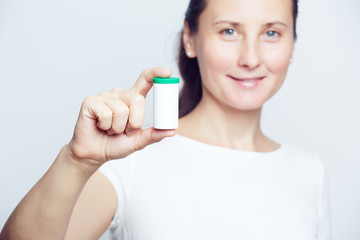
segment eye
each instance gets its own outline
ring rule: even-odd
[[[265,33],[266,37],[271,38],[276,38],[280,36],[280,35],[277,31],[271,30],[269,31],[268,31]]]
[[[240,35],[239,34],[236,29],[230,28],[226,28],[220,31],[220,33],[221,37],[226,41],[234,41],[238,39]]]
[[[238,33],[233,29],[226,29],[222,31],[222,34],[232,36],[234,36]]]

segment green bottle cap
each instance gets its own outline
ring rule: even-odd
[[[179,79],[179,78],[172,77],[168,78],[161,78],[155,77],[157,78],[153,78],[153,83],[160,84],[178,84],[180,80]]]

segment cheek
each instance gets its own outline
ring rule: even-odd
[[[220,73],[221,71],[225,71],[231,67],[236,59],[234,56],[234,49],[229,46],[225,44],[221,44],[216,41],[210,41],[208,40],[201,43],[200,50],[198,56],[199,60],[200,68],[205,78],[216,75],[216,73]]]
[[[271,76],[268,83],[268,95],[267,99],[274,95],[281,87],[285,79],[288,69],[292,55],[293,49],[293,44],[288,43],[283,45],[265,49],[263,52],[263,60],[264,64]]]
[[[287,45],[271,48],[264,49],[263,54],[263,59],[268,71],[279,76],[279,77],[283,77],[286,73],[289,65],[292,54],[292,52],[293,48],[291,44],[287,44]]]

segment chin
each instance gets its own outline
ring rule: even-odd
[[[236,110],[237,111],[251,111],[260,110],[262,108],[263,104],[264,103],[251,102],[253,103],[242,102],[238,102],[236,103],[230,103],[225,104],[227,105],[232,109]]]
[[[266,101],[266,99],[253,97],[251,98],[235,98],[235,97],[231,99],[228,99],[226,105],[227,105],[231,108],[241,111],[252,111],[261,109],[264,104]]]
[[[260,110],[262,107],[262,105],[244,105],[237,107],[236,110],[241,111],[253,111]]]

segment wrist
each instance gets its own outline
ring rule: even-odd
[[[63,157],[72,167],[73,168],[80,172],[80,174],[84,175],[89,177],[100,168],[101,164],[97,161],[90,159],[82,159],[75,156],[72,152],[69,146],[69,144],[67,144],[61,149],[61,153],[60,153]]]

